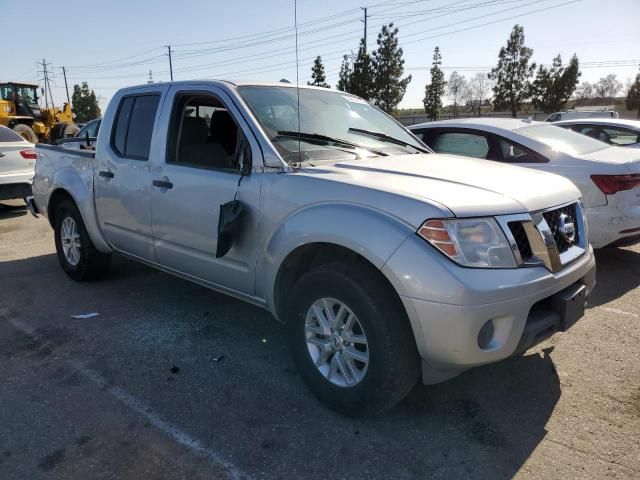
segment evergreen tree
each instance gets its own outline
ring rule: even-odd
[[[425,90],[425,96],[423,102],[425,111],[429,116],[432,121],[438,119],[442,106],[442,97],[445,92],[446,84],[444,74],[440,67],[442,60],[439,48],[437,45],[434,50],[432,66],[430,73],[431,75],[431,83],[426,85]]]
[[[377,50],[373,52],[372,57],[374,76],[374,103],[383,110],[388,113],[392,113],[403,98],[407,87],[411,80],[411,74],[403,79],[404,69],[403,49],[398,46],[398,28],[394,28],[392,22],[388,25],[384,25],[377,38]]]
[[[627,96],[625,100],[625,105],[628,110],[637,110],[637,118],[640,119],[640,73],[638,73],[636,77],[635,81],[628,90]]]
[[[330,88],[330,85],[326,83],[326,79],[324,66],[322,62],[321,56],[317,56],[312,67],[312,73],[311,75],[312,81],[307,83],[308,85],[317,86],[326,88]]]
[[[447,83],[447,92],[453,104],[453,117],[457,119],[458,108],[464,99],[468,97],[468,92],[469,88],[465,77],[453,71]]]
[[[360,42],[358,53],[353,63],[353,69],[350,77],[349,88],[349,92],[362,98],[369,101],[373,99],[375,94],[374,73],[371,56],[367,53],[364,38]]]
[[[83,82],[81,86],[76,84],[73,88],[72,101],[72,109],[75,116],[75,121],[79,123],[83,123],[94,119],[100,116],[101,113],[96,96],[94,91],[89,89],[87,82]]]
[[[493,88],[494,96],[494,106],[499,109],[508,108],[514,118],[524,102],[530,95],[530,78],[533,74],[536,67],[535,63],[528,64],[534,51],[524,45],[525,38],[523,28],[516,24],[511,33],[506,46],[501,48],[497,67],[491,70],[489,77],[496,82]]]
[[[534,106],[546,113],[552,113],[558,111],[564,110],[569,99],[576,89],[580,75],[578,57],[574,54],[566,68],[562,64],[561,56],[559,55],[553,59],[553,64],[548,68],[542,65],[539,66],[535,79],[532,85],[532,101]]]
[[[341,91],[350,92],[351,88],[351,77],[353,69],[350,61],[348,55],[344,55],[339,74],[339,79],[336,88]]]

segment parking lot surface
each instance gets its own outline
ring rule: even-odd
[[[598,282],[585,317],[566,333],[557,335],[521,357],[469,371],[448,382],[433,386],[418,386],[403,403],[381,416],[367,420],[345,418],[323,407],[304,386],[286,349],[285,328],[265,311],[125,259],[115,258],[111,275],[103,281],[79,284],[68,278],[59,267],[48,221],[31,217],[19,202],[4,202],[0,212],[0,479],[67,479],[356,478],[640,478],[640,288],[640,247],[610,249],[597,254]],[[86,319],[71,316],[98,313]]]

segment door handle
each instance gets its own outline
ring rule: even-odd
[[[114,173],[109,171],[99,171],[98,173],[100,177],[108,178],[110,179],[114,177]]]
[[[172,183],[168,181],[157,180],[153,180],[152,185],[156,187],[168,189],[170,189],[173,187],[173,183]]]
[[[0,158],[4,157],[6,155],[4,153],[0,152]]]

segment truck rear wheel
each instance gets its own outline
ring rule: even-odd
[[[33,143],[38,143],[38,138],[32,128],[27,125],[23,124],[18,124],[13,127],[13,130],[27,141]]]
[[[55,215],[55,242],[58,259],[64,271],[72,278],[77,281],[83,281],[92,280],[104,276],[108,271],[110,265],[111,255],[98,252],[91,241],[77,206],[72,201],[65,201],[57,207]]]
[[[334,263],[319,267],[303,275],[297,282],[288,298],[290,303],[286,319],[292,351],[302,377],[318,398],[341,413],[352,416],[364,416],[379,413],[393,406],[405,397],[417,382],[420,371],[420,363],[414,338],[406,313],[399,300],[371,267],[359,264]]]

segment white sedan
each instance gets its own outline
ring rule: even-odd
[[[4,126],[0,126],[0,200],[4,200],[25,198],[31,195],[31,186],[34,173],[34,167],[36,159],[36,154],[33,144],[25,140],[19,135],[12,130]]]
[[[595,248],[617,245],[627,245],[640,242],[640,151],[635,149],[614,147],[600,141],[548,123],[515,119],[477,118],[433,122],[410,126],[409,129],[436,152],[468,156],[509,163],[558,174],[569,179],[581,189],[589,226],[589,239]]]
[[[552,123],[555,125],[570,129],[578,133],[600,140],[613,146],[619,146],[635,148],[640,148],[640,121],[636,120],[594,118],[590,119],[579,119],[562,121]]]

